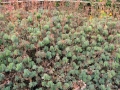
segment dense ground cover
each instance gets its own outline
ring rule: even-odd
[[[13,13],[0,14],[0,88],[3,90],[68,90],[75,90],[79,88],[78,90],[84,87],[86,88],[83,90],[118,90],[120,87],[120,45],[120,30],[119,32],[120,25],[120,21],[113,17],[93,18],[89,20],[87,17],[81,17],[81,14],[76,12],[72,13],[62,10],[61,11],[57,10],[52,10],[50,11],[41,9],[36,12],[32,13],[28,12],[25,12],[21,10],[12,11]]]

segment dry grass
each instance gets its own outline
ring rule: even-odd
[[[94,17],[100,17],[101,19],[103,13],[103,17],[105,13],[108,16],[112,16],[119,19],[120,17],[120,11],[119,7],[116,6],[115,1],[115,0],[112,1],[111,7],[106,6],[106,0],[102,2],[97,3],[91,2],[91,5],[87,3],[83,2],[79,2],[82,0],[76,0],[76,2],[73,2],[73,0],[71,0],[68,2],[66,2],[63,0],[62,1],[58,3],[58,7],[55,5],[57,5],[56,3],[58,2],[54,2],[45,0],[42,2],[38,2],[37,0],[33,0],[26,2],[24,2],[28,0],[19,0],[20,1],[18,2],[17,2],[18,0],[8,0],[9,1],[12,3],[4,4],[3,7],[5,7],[1,9],[1,12],[4,13],[8,12],[10,13],[15,10],[22,9],[24,11],[32,12],[32,13],[36,12],[39,8],[47,9],[50,13],[52,11],[50,10],[56,9],[56,7],[60,10],[64,10],[69,12],[67,13],[73,13],[77,12],[81,14],[78,16],[89,17],[90,17],[90,19]],[[5,2],[6,0],[2,0]],[[12,17],[11,14],[10,16]],[[19,2],[21,1],[23,2]]]

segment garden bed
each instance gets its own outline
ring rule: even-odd
[[[94,13],[85,16],[86,12],[81,13],[85,8],[75,11],[75,9],[68,10],[69,6],[67,9],[63,8],[63,9],[58,8],[58,9],[34,9],[30,11],[25,11],[24,9],[10,10],[0,14],[0,89],[5,90],[119,90],[120,88],[120,29],[120,23],[119,18],[115,17],[112,15],[106,14],[103,10],[102,13],[98,13],[96,18]]]

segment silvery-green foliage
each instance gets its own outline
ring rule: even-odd
[[[16,89],[24,90],[29,89],[34,90],[32,89],[39,90],[59,90],[57,89],[65,90],[70,89],[72,90],[74,81],[79,82],[81,79],[86,85],[85,90],[112,90],[114,86],[114,89],[118,90],[120,83],[120,61],[119,63],[120,55],[120,33],[118,29],[119,25],[115,25],[120,22],[112,18],[94,18],[90,21],[87,20],[87,18],[77,16],[77,13],[69,13],[66,11],[59,10],[61,11],[54,10],[49,12],[49,10],[42,9],[35,13],[27,12],[28,16],[24,18],[24,15],[19,11],[14,11],[16,15],[18,20],[12,21],[7,21],[3,20],[5,16],[0,16],[0,20],[2,20],[0,27],[1,30],[0,35],[0,84],[7,83],[2,89],[7,90],[18,90]]]

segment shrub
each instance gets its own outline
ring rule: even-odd
[[[119,63],[120,55],[120,47],[119,42],[120,38],[120,33],[115,24],[119,21],[112,18],[107,17],[107,20],[105,17],[100,19],[98,18],[94,18],[90,21],[86,18],[84,19],[80,17],[78,13],[69,14],[68,12],[52,10],[50,14],[47,10],[34,13],[28,12],[29,17],[22,17],[15,21],[5,21],[5,26],[0,25],[3,29],[0,34],[0,85],[7,84],[3,87],[0,87],[0,89],[7,90],[18,90],[16,89],[25,90],[27,89],[32,90],[56,90],[60,89],[61,90],[74,89],[76,85],[74,81],[77,83],[77,86],[81,85],[80,88],[85,87],[85,90],[112,90],[114,86],[116,90],[118,90],[120,83],[120,61]],[[7,16],[6,15],[0,16],[0,19],[5,19]],[[85,21],[80,25],[79,19]]]

